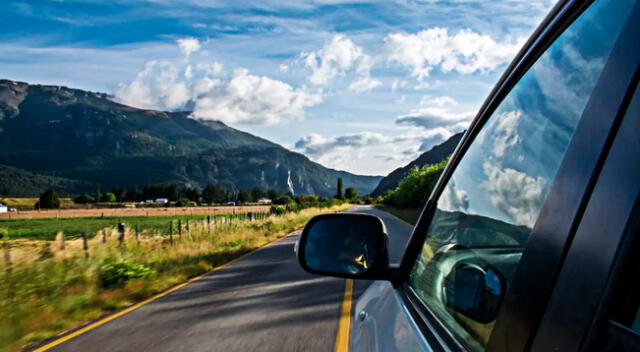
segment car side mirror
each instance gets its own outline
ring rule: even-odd
[[[331,276],[362,279],[387,279],[389,263],[388,264],[387,236],[384,224],[381,219],[373,215],[356,213],[321,214],[309,220],[302,232],[297,251],[298,259],[303,269],[310,273]]]
[[[490,266],[482,266],[470,263],[461,263],[456,265],[445,279],[443,290],[443,294],[447,307],[480,323],[488,323],[494,321],[498,314],[498,310],[504,297],[506,289],[506,281],[502,275],[497,270]]]

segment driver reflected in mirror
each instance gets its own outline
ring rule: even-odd
[[[308,233],[305,246],[305,261],[310,268],[320,271],[344,274],[361,274],[367,271],[372,265],[372,261],[375,256],[375,244],[370,242],[375,240],[375,236],[367,236],[377,231],[369,221],[356,221],[349,219],[334,218],[332,219],[324,219],[314,224]]]

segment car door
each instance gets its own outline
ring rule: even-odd
[[[529,348],[555,283],[556,276],[581,216],[619,116],[619,108],[635,75],[628,63],[628,49],[633,43],[638,11],[636,1],[603,0],[594,3],[568,2],[559,4],[515,60],[492,93],[460,144],[427,204],[410,240],[393,288],[387,283],[376,283],[362,297],[356,308],[351,342],[353,350],[421,350],[521,351]]]

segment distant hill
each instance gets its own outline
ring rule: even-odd
[[[417,166],[420,167],[427,165],[435,164],[440,162],[452,154],[462,137],[464,133],[459,133],[452,136],[444,142],[435,146],[428,151],[422,154],[415,160],[404,166],[393,171],[388,175],[382,179],[378,185],[372,193],[375,196],[383,195],[386,191],[395,189],[401,180],[406,177],[410,170]]]
[[[298,153],[292,152],[275,143],[232,128],[218,121],[193,119],[188,112],[167,112],[134,108],[113,102],[108,95],[63,87],[36,85],[0,79],[0,191],[13,195],[35,195],[50,185],[65,193],[78,193],[93,189],[98,182],[104,191],[116,186],[131,187],[170,182],[201,187],[209,183],[218,183],[232,191],[258,187],[302,194],[334,195],[337,177],[343,177],[345,187],[355,187],[360,194],[370,193],[380,181],[381,176],[363,176],[327,168]]]

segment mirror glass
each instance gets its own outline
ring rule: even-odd
[[[501,276],[491,267],[485,268],[472,264],[461,264],[456,266],[446,278],[444,286],[444,295],[448,308],[473,320],[482,323],[492,322],[496,318],[504,293],[504,289],[505,283]]]
[[[372,216],[341,216],[337,213],[335,216],[325,217],[312,223],[310,228],[306,229],[307,235],[303,245],[304,257],[305,264],[310,268],[317,271],[329,273],[358,275],[367,272],[374,263],[380,250],[380,239],[383,235],[381,226],[378,219]]]

